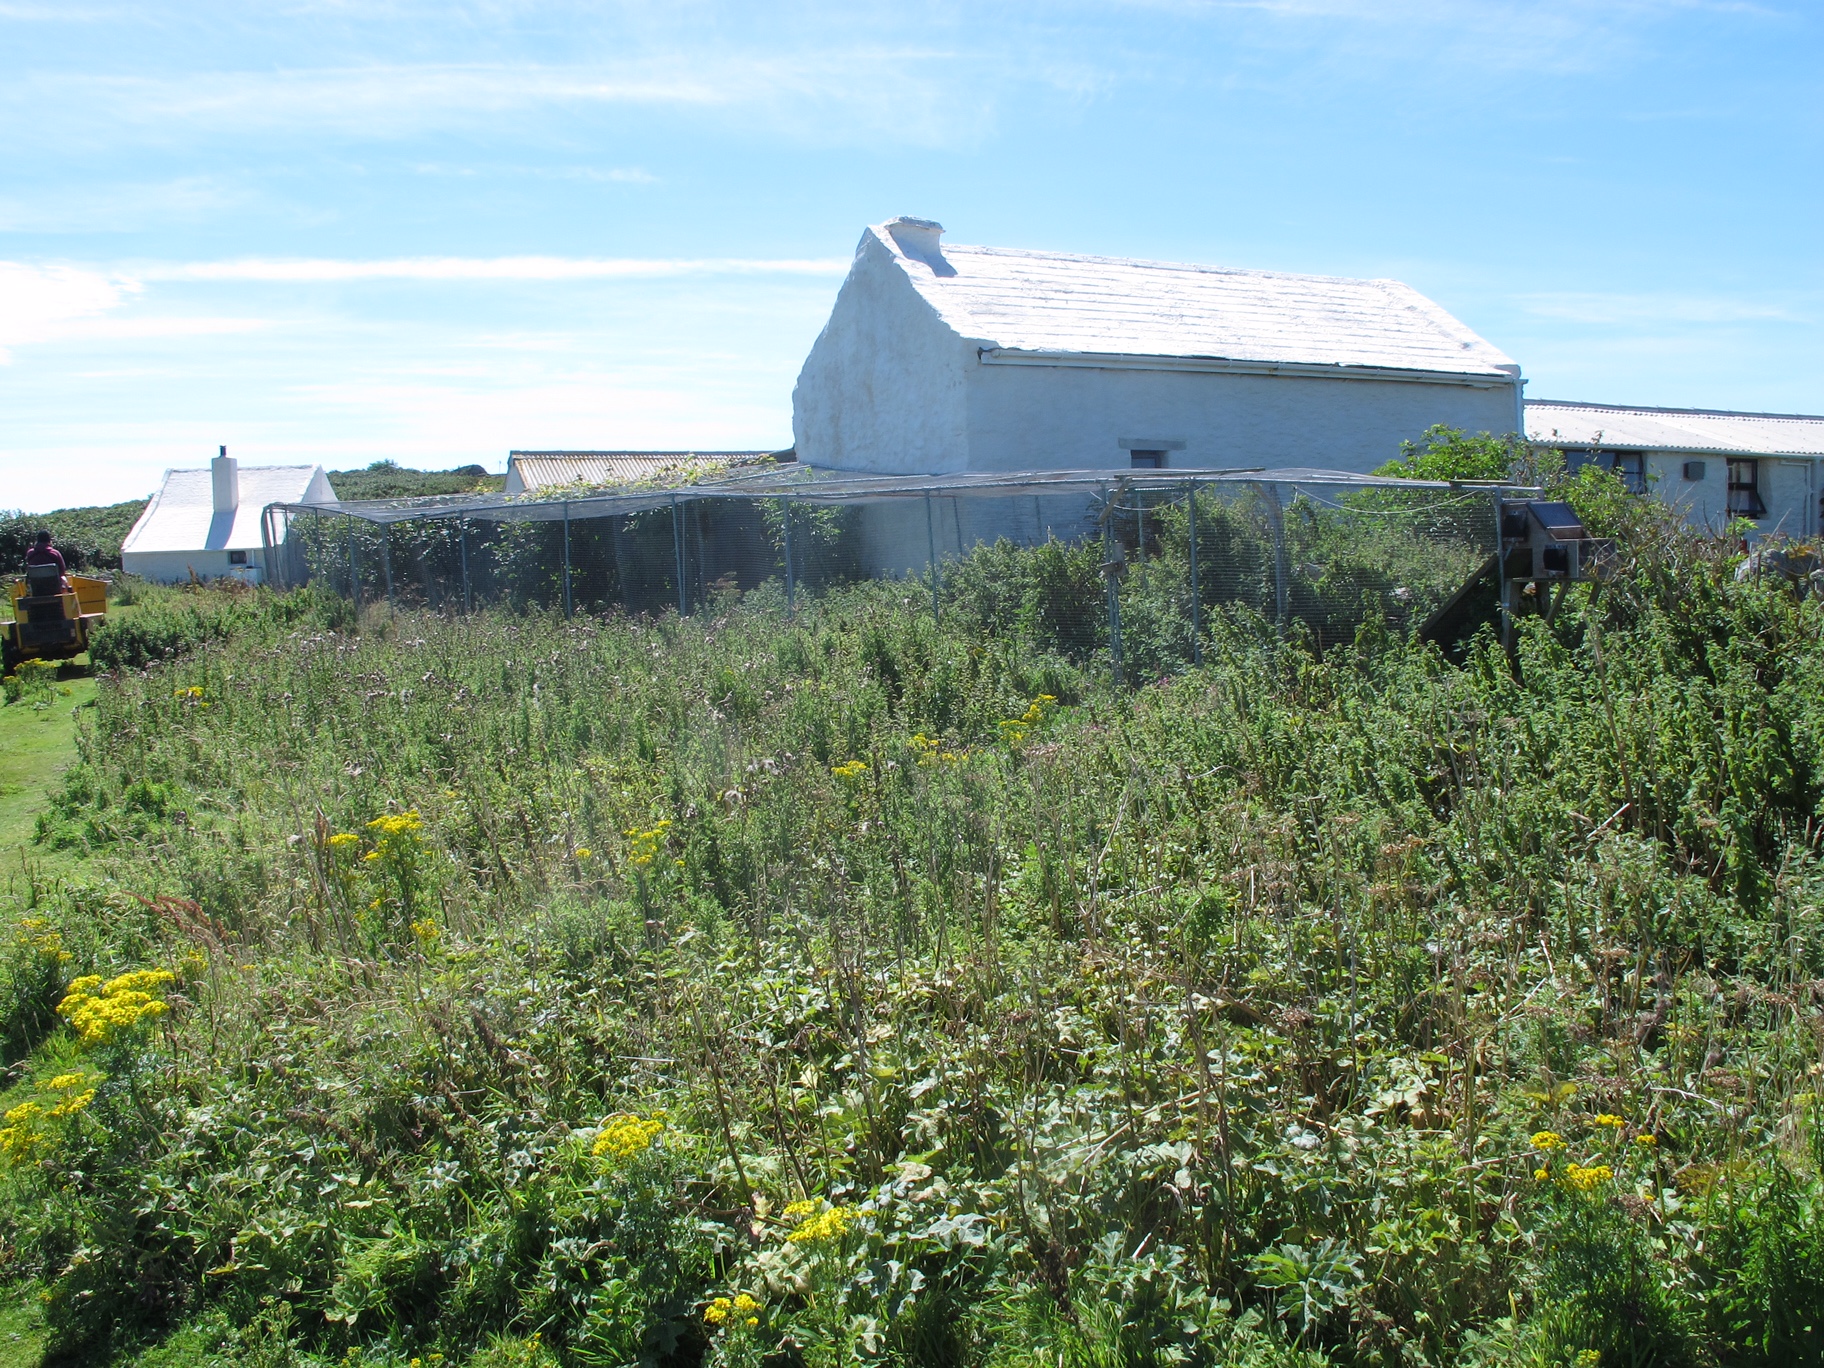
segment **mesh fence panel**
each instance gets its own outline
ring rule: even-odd
[[[1214,478],[1134,479],[1079,477],[1067,488],[993,481],[882,493],[810,487],[774,493],[698,489],[420,508],[373,504],[291,509],[267,561],[277,582],[318,588],[366,603],[458,613],[490,607],[572,614],[694,614],[758,592],[783,615],[806,611],[846,585],[892,581],[905,611],[934,614],[987,639],[1012,639],[1083,662],[1098,660],[1130,682],[1169,675],[1197,663],[1215,614],[1236,611],[1305,635],[1319,650],[1350,640],[1370,620],[1398,633],[1414,630],[1487,563],[1495,548],[1495,490],[1396,481]]]

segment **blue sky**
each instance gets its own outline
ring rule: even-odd
[[[950,240],[1406,280],[1521,361],[1535,397],[1824,413],[1824,5],[1783,3],[1347,0],[899,3],[262,3],[109,4],[106,0],[0,0],[0,507],[39,509],[147,494],[168,465],[198,465],[222,442],[246,461],[501,466],[510,447],[770,447],[790,441],[790,387],[864,224],[903,213],[943,220]]]

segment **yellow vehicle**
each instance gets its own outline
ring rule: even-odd
[[[11,615],[0,623],[0,642],[4,655],[4,673],[11,673],[21,661],[31,659],[56,660],[69,659],[88,650],[94,629],[105,620],[107,581],[99,578],[60,574],[56,565],[31,566],[11,586]]]

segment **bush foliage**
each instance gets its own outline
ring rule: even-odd
[[[941,627],[905,585],[854,584],[784,615],[776,585],[692,618],[370,615],[358,627],[309,597],[238,599],[176,653],[123,643],[106,686],[43,835],[85,853],[83,874],[34,891],[0,982],[19,1115],[0,1210],[9,1271],[40,1286],[60,1353],[196,1353],[260,1363],[1124,1365],[1777,1364],[1817,1361],[1824,1263],[1823,936],[1816,844],[1824,782],[1824,604],[1734,577],[1732,558],[1592,476],[1576,488],[1591,524],[1632,548],[1624,575],[1522,625],[1516,664],[1485,638],[1460,670],[1380,616],[1347,641],[1230,608],[1207,618],[1203,666],[1139,689],[1112,686],[1099,658],[1100,550],[988,548],[950,574]],[[118,1026],[86,1043],[55,1012],[69,986],[122,999]]]
[[[0,513],[0,564],[8,575],[20,572],[25,553],[34,543],[38,531],[50,531],[69,568],[90,573],[120,569],[121,544],[147,504],[142,498],[113,505],[70,508],[43,514]]]

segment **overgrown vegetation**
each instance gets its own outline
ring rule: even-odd
[[[353,608],[344,601],[308,590],[282,597],[228,578],[206,583],[167,587],[130,579],[114,602],[130,601],[135,612],[111,615],[96,628],[90,651],[92,665],[100,671],[143,670],[152,663],[174,659],[207,644],[251,633],[255,635],[307,623],[320,627],[353,626]]]
[[[26,551],[32,546],[39,531],[49,531],[71,569],[90,572],[118,570],[121,563],[121,544],[147,504],[143,498],[112,505],[63,509],[44,514],[0,513],[0,562],[9,574],[17,573]]]
[[[941,628],[914,584],[855,584],[784,615],[776,583],[688,619],[411,614],[332,623],[309,600],[248,596],[231,631],[105,687],[41,837],[87,853],[85,878],[32,890],[0,973],[0,1035],[23,1062],[7,1102],[0,1224],[14,1277],[37,1280],[58,1354],[258,1363],[1140,1365],[1817,1363],[1824,1274],[1824,939],[1816,845],[1824,778],[1824,606],[1774,583],[1734,582],[1732,556],[1589,472],[1574,489],[1592,526],[1631,549],[1624,576],[1522,625],[1517,670],[1486,638],[1460,670],[1375,613],[1350,641],[1236,607],[1208,617],[1203,666],[1138,689],[1112,686],[1100,652],[1104,583],[1098,549],[985,550],[949,576]],[[1173,583],[1170,520],[1128,587]]]
[[[363,468],[328,472],[328,478],[339,499],[351,501],[375,499],[491,492],[497,493],[504,487],[504,476],[490,475],[482,466],[472,464],[445,471],[427,471],[401,466],[389,459],[380,459]]]

